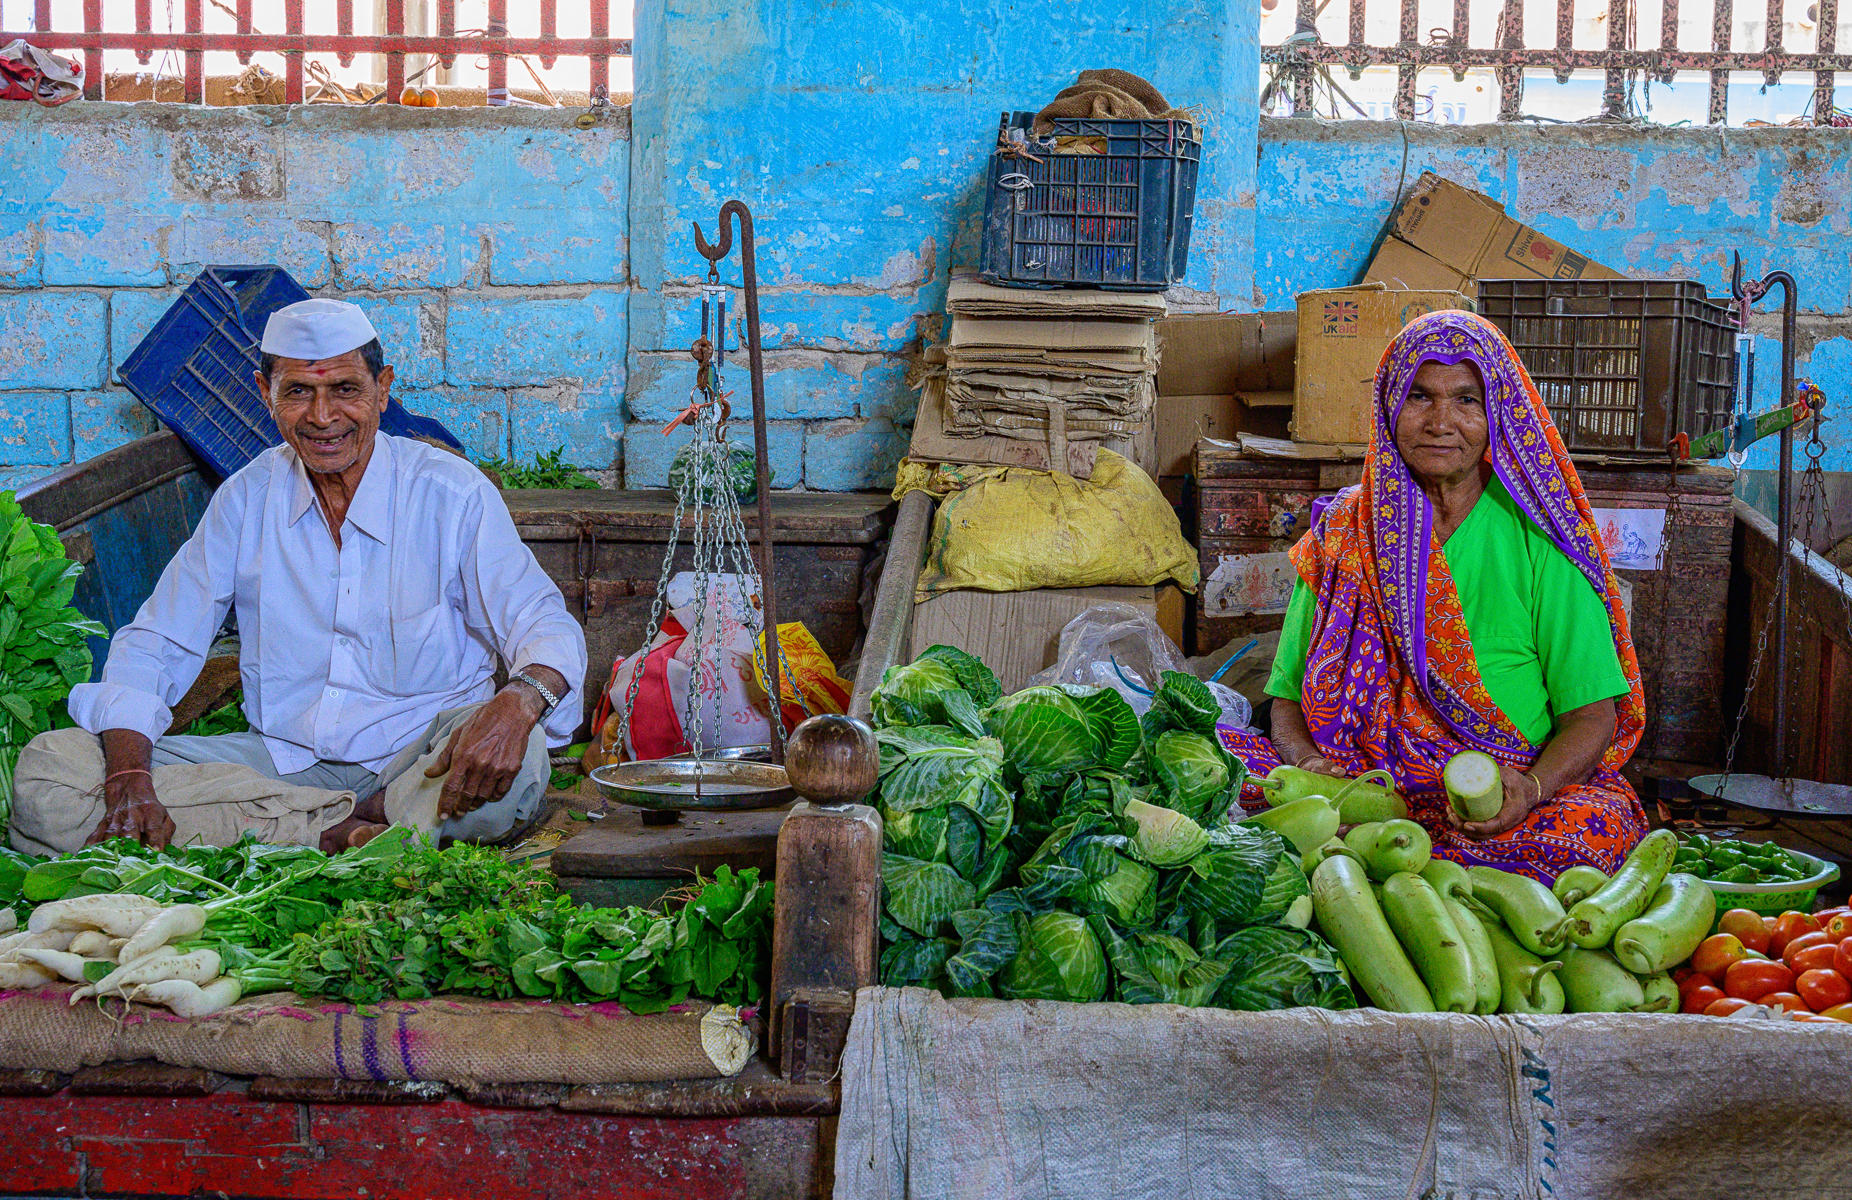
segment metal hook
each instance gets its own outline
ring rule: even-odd
[[[751,232],[751,216],[745,205],[737,200],[729,200],[721,207],[718,220],[719,242],[718,247],[710,245],[705,238],[698,221],[692,223],[698,252],[717,269],[718,263],[729,255],[733,242],[733,228],[728,219],[730,215],[740,223],[743,234],[749,237]]]

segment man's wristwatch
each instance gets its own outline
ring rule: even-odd
[[[557,708],[563,699],[526,671],[514,673],[510,678],[510,682],[520,682],[534,689],[543,699],[546,705],[538,720],[545,721]]]

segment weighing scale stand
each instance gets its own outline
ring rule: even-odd
[[[1794,354],[1797,301],[1795,280],[1787,271],[1774,271],[1760,280],[1744,281],[1739,255],[1733,265],[1732,290],[1737,306],[1739,328],[1746,331],[1752,306],[1779,285],[1783,293],[1781,348],[1781,398],[1795,401],[1789,409],[1763,415],[1761,425],[1778,431],[1779,449],[1776,527],[1777,561],[1772,620],[1772,649],[1775,666],[1770,764],[1775,777],[1733,772],[1734,736],[1724,772],[1694,777],[1688,784],[1695,792],[1745,807],[1800,816],[1852,816],[1852,787],[1792,778],[1788,750],[1788,607],[1793,535],[1793,466],[1794,428],[1808,415],[1818,422],[1819,397],[1797,399]],[[1744,688],[1752,689],[1759,671],[1759,646]],[[1753,388],[1753,351],[1744,388]],[[1737,733],[1746,715],[1749,698],[1746,693]],[[1741,441],[1729,447],[1739,455],[1748,443]]]

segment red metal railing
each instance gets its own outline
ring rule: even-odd
[[[1658,48],[1638,49],[1632,0],[1608,0],[1606,48],[1574,48],[1575,0],[1556,0],[1556,45],[1534,49],[1524,46],[1525,0],[1505,0],[1490,36],[1473,44],[1469,0],[1453,0],[1452,29],[1433,29],[1423,41],[1419,31],[1418,0],[1400,0],[1399,42],[1388,47],[1365,44],[1365,0],[1348,0],[1348,44],[1325,44],[1317,34],[1319,12],[1334,0],[1297,0],[1297,32],[1285,44],[1262,47],[1263,62],[1279,67],[1291,82],[1297,110],[1311,111],[1317,70],[1344,67],[1355,77],[1367,66],[1394,66],[1397,70],[1395,109],[1398,120],[1416,117],[1416,73],[1425,68],[1445,68],[1460,79],[1468,68],[1495,68],[1500,91],[1500,120],[1520,118],[1524,71],[1548,69],[1563,83],[1577,70],[1604,71],[1603,115],[1619,118],[1627,114],[1629,73],[1637,72],[1665,84],[1679,71],[1709,71],[1709,120],[1718,125],[1727,119],[1727,88],[1731,71],[1758,71],[1771,86],[1786,72],[1814,73],[1813,119],[1816,124],[1840,123],[1834,109],[1834,72],[1852,71],[1852,55],[1836,52],[1839,0],[1815,0],[1816,45],[1813,53],[1788,51],[1782,44],[1785,0],[1767,0],[1767,34],[1762,49],[1733,49],[1734,0],[1713,0],[1712,45],[1708,51],[1679,48],[1679,0],[1663,0]]]
[[[357,53],[386,56],[385,102],[397,104],[406,81],[406,55],[435,56],[447,68],[460,56],[486,57],[489,104],[507,104],[509,57],[533,56],[549,67],[560,57],[587,57],[592,95],[608,93],[611,58],[631,56],[632,39],[610,37],[610,0],[588,0],[590,36],[575,39],[556,36],[558,0],[529,0],[539,7],[539,37],[509,36],[506,0],[488,0],[487,30],[474,34],[456,32],[456,0],[434,0],[438,30],[434,36],[405,34],[405,0],[382,0],[387,32],[379,36],[353,33],[353,0],[335,0],[336,33],[305,33],[302,0],[282,0],[286,30],[282,35],[256,33],[252,25],[252,0],[229,0],[213,21],[227,28],[208,32],[204,0],[182,0],[183,29],[156,32],[152,23],[152,0],[135,0],[135,32],[113,32],[102,29],[102,0],[83,0],[83,30],[54,29],[51,0],[35,0],[35,31],[0,31],[0,45],[19,37],[46,50],[83,53],[87,98],[102,98],[104,51],[133,51],[144,64],[156,53],[175,50],[182,55],[185,100],[203,102],[206,52],[232,52],[245,64],[257,53],[283,55],[286,103],[302,103],[305,91],[305,55],[332,54],[346,67]]]

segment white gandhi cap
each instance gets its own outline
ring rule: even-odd
[[[262,352],[281,357],[310,361],[333,358],[363,346],[376,339],[377,333],[365,314],[357,305],[343,301],[315,298],[294,303],[275,311],[267,320],[261,342]]]

